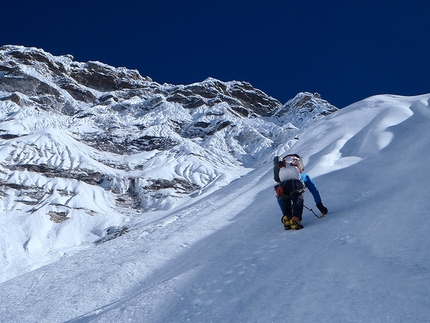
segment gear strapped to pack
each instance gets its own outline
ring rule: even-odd
[[[285,156],[282,160],[282,165],[279,169],[279,179],[282,183],[283,182],[287,180],[301,180],[301,175],[300,175],[304,170],[304,166],[303,162],[300,157],[297,156],[299,155],[291,155],[293,154]]]
[[[288,154],[282,159],[284,167],[287,165],[289,165],[293,167],[296,167],[299,173],[302,173],[304,170],[304,164],[300,156],[296,154]]]

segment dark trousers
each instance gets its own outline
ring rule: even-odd
[[[278,197],[278,203],[280,207],[283,214],[284,215],[290,218],[294,217],[298,217],[301,222],[302,218],[304,201],[303,195],[303,191],[304,187],[302,182],[298,180],[287,180],[281,184],[283,187],[283,195]]]

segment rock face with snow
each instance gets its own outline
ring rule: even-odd
[[[283,151],[292,145],[300,131],[316,120],[337,110],[317,94],[301,93],[284,105],[246,82],[224,82],[211,78],[199,83],[184,85],[159,84],[133,70],[121,67],[117,68],[98,62],[76,62],[71,55],[54,56],[40,49],[8,45],[0,48],[0,207],[4,212],[2,223],[19,228],[15,240],[27,254],[34,254],[50,248],[55,250],[97,239],[104,235],[107,228],[124,225],[126,215],[153,210],[171,208],[179,199],[196,197],[224,186],[270,159],[274,151]],[[4,252],[6,258],[13,257],[9,249]],[[71,238],[60,239],[63,234]]]

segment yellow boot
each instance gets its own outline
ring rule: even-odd
[[[290,228],[294,230],[299,230],[303,228],[304,228],[302,224],[301,226],[300,219],[297,217],[293,217],[290,221],[291,225],[290,223]]]
[[[290,218],[284,215],[282,218],[282,222],[284,225],[285,230],[290,230],[291,228],[291,222]]]

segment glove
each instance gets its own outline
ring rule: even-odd
[[[324,215],[328,213],[328,209],[321,203],[323,202],[320,202],[317,204],[316,205],[320,212]]]

